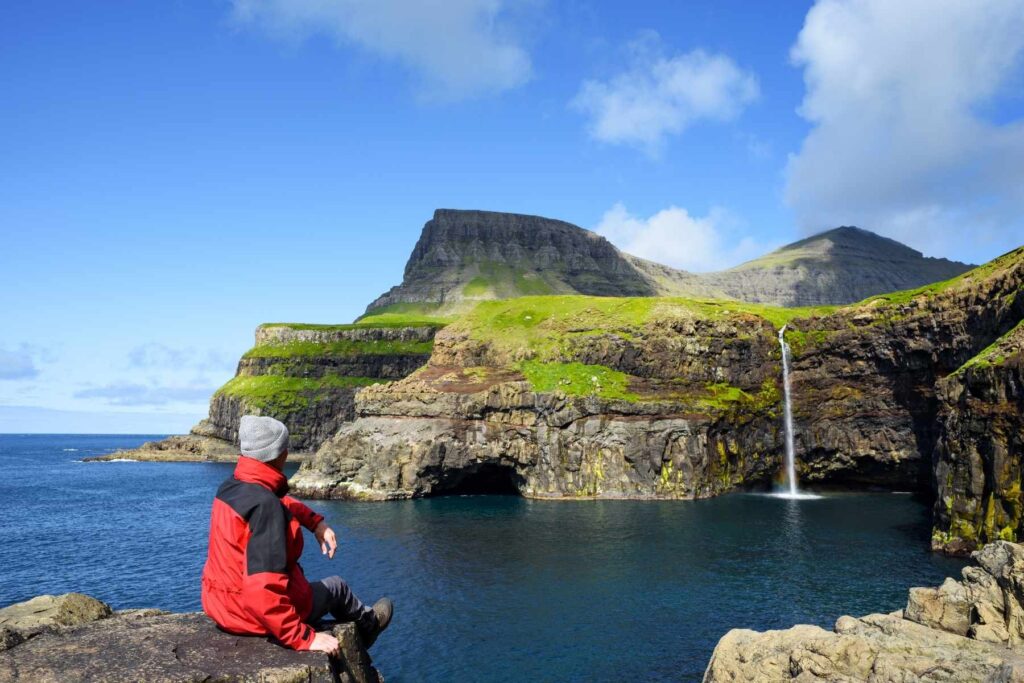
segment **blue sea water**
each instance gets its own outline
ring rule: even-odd
[[[341,573],[368,602],[386,593],[396,601],[393,625],[371,652],[387,681],[698,681],[716,642],[729,628],[784,628],[799,622],[831,626],[839,615],[890,611],[903,606],[909,586],[938,584],[946,575],[956,575],[963,563],[929,554],[927,506],[905,494],[832,494],[820,500],[788,501],[746,493],[704,501],[652,502],[605,501],[549,502],[506,496],[471,496],[388,503],[312,502],[311,506],[325,514],[342,539],[340,553],[332,562],[322,556],[309,535],[303,565],[311,578]],[[138,445],[156,436],[0,435],[0,606],[44,593],[86,592],[119,608],[152,606],[172,610],[199,610],[199,578],[204,560],[211,499],[219,483],[231,473],[232,465],[199,463],[79,462],[80,458]]]

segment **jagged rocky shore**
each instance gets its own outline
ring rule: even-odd
[[[858,681],[897,682],[926,681],[958,683],[996,682],[1003,683],[1024,681],[1024,546],[1001,541],[988,545],[973,554],[974,565],[964,568],[960,582],[949,577],[939,588],[911,588],[905,609],[888,614],[873,614],[859,618],[840,616],[832,631],[804,624],[780,631],[756,632],[742,629],[732,630],[719,641],[704,677],[704,683],[786,681],[851,683]]]
[[[82,594],[72,593],[59,596],[42,596],[0,609],[0,683],[72,683],[100,681],[145,681],[149,683],[179,683],[187,681],[230,681],[234,683],[383,683],[352,624],[339,624],[330,628],[341,644],[341,657],[329,657],[321,653],[290,651],[264,638],[235,636],[221,631],[202,613],[173,614],[153,609],[115,611],[101,601]]]

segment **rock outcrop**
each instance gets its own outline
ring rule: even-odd
[[[1021,497],[1021,483],[1024,472],[1024,323],[1023,322],[939,383],[939,435],[935,456],[935,480],[937,488],[933,547],[960,555],[995,539],[1014,540],[1024,538],[1024,501]]]
[[[332,632],[341,642],[341,656],[336,658],[313,652],[297,652],[285,649],[266,638],[235,636],[219,630],[203,613],[172,614],[155,610],[128,610],[115,612],[103,603],[87,596],[73,593],[61,596],[42,596],[0,610],[0,683],[72,683],[90,681],[145,681],[153,683],[192,681],[231,681],[239,683],[378,683],[381,679],[352,624],[332,625]]]
[[[975,566],[964,568],[962,581],[948,580],[939,588],[912,588],[905,610],[891,614],[873,614],[861,618],[839,617],[833,631],[807,625],[762,633],[740,629],[731,631],[719,641],[705,674],[704,683],[744,681],[898,681],[997,682],[1024,681],[1024,546],[999,541],[974,554]]]
[[[368,314],[396,307],[415,307],[428,312],[462,312],[477,301],[546,294],[578,294],[604,296],[675,296],[728,299],[785,306],[809,306],[852,303],[877,294],[917,287],[963,274],[971,266],[943,259],[925,258],[921,253],[894,241],[857,228],[843,226],[800,241],[732,269],[713,273],[690,273],[623,253],[601,236],[568,223],[543,217],[497,212],[438,209],[425,227],[406,265],[403,282],[369,304]]]

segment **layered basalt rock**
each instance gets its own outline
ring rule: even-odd
[[[939,437],[935,455],[935,479],[937,490],[933,547],[947,552],[966,553],[983,543],[997,539],[1016,540],[1024,537],[1024,501],[1021,497],[1021,481],[1024,470],[1024,327],[1023,322],[940,383]]]
[[[384,499],[499,487],[533,497],[687,498],[713,496],[748,480],[762,481],[774,472],[779,441],[776,419],[778,388],[770,359],[779,355],[771,324],[760,317],[740,312],[715,321],[705,319],[685,305],[657,304],[658,309],[611,332],[585,314],[589,306],[605,306],[601,300],[580,299],[549,321],[558,327],[561,350],[556,361],[519,364],[516,357],[534,352],[474,338],[473,320],[458,322],[438,334],[430,364],[399,383],[364,389],[357,396],[358,420],[343,427],[292,480],[293,489],[309,496]],[[584,390],[538,391],[527,375],[565,369]],[[608,390],[590,369],[612,381],[622,379],[621,392]],[[529,328],[533,314],[515,312]]]
[[[859,618],[840,616],[832,631],[805,624],[781,631],[758,632],[741,629],[730,631],[718,642],[704,677],[704,683],[747,681],[894,681],[1001,682],[1024,681],[1024,546],[999,541],[974,554],[976,565],[964,568],[962,581],[948,580],[939,588],[911,588],[906,609],[890,614],[874,614]]]
[[[374,403],[385,397],[371,390],[361,393],[363,416],[340,430],[292,480],[292,487],[303,496],[381,500],[460,492],[516,492],[527,497],[678,498],[706,497],[721,493],[746,480],[762,480],[772,475],[776,467],[777,434],[771,429],[771,408],[744,419],[760,421],[763,429],[743,432],[721,414],[670,402],[645,405],[535,393],[525,381],[505,382],[477,392],[463,393],[474,380],[461,377],[461,369],[434,368],[441,377],[409,379],[386,393],[387,415],[374,415]]]

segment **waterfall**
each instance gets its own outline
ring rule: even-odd
[[[791,391],[789,364],[789,347],[784,338],[784,334],[787,326],[783,325],[780,329],[778,336],[781,348],[783,371],[784,401],[784,418],[786,461],[786,482],[789,496],[794,498],[799,496],[795,463],[795,455],[794,434],[792,414]]]

